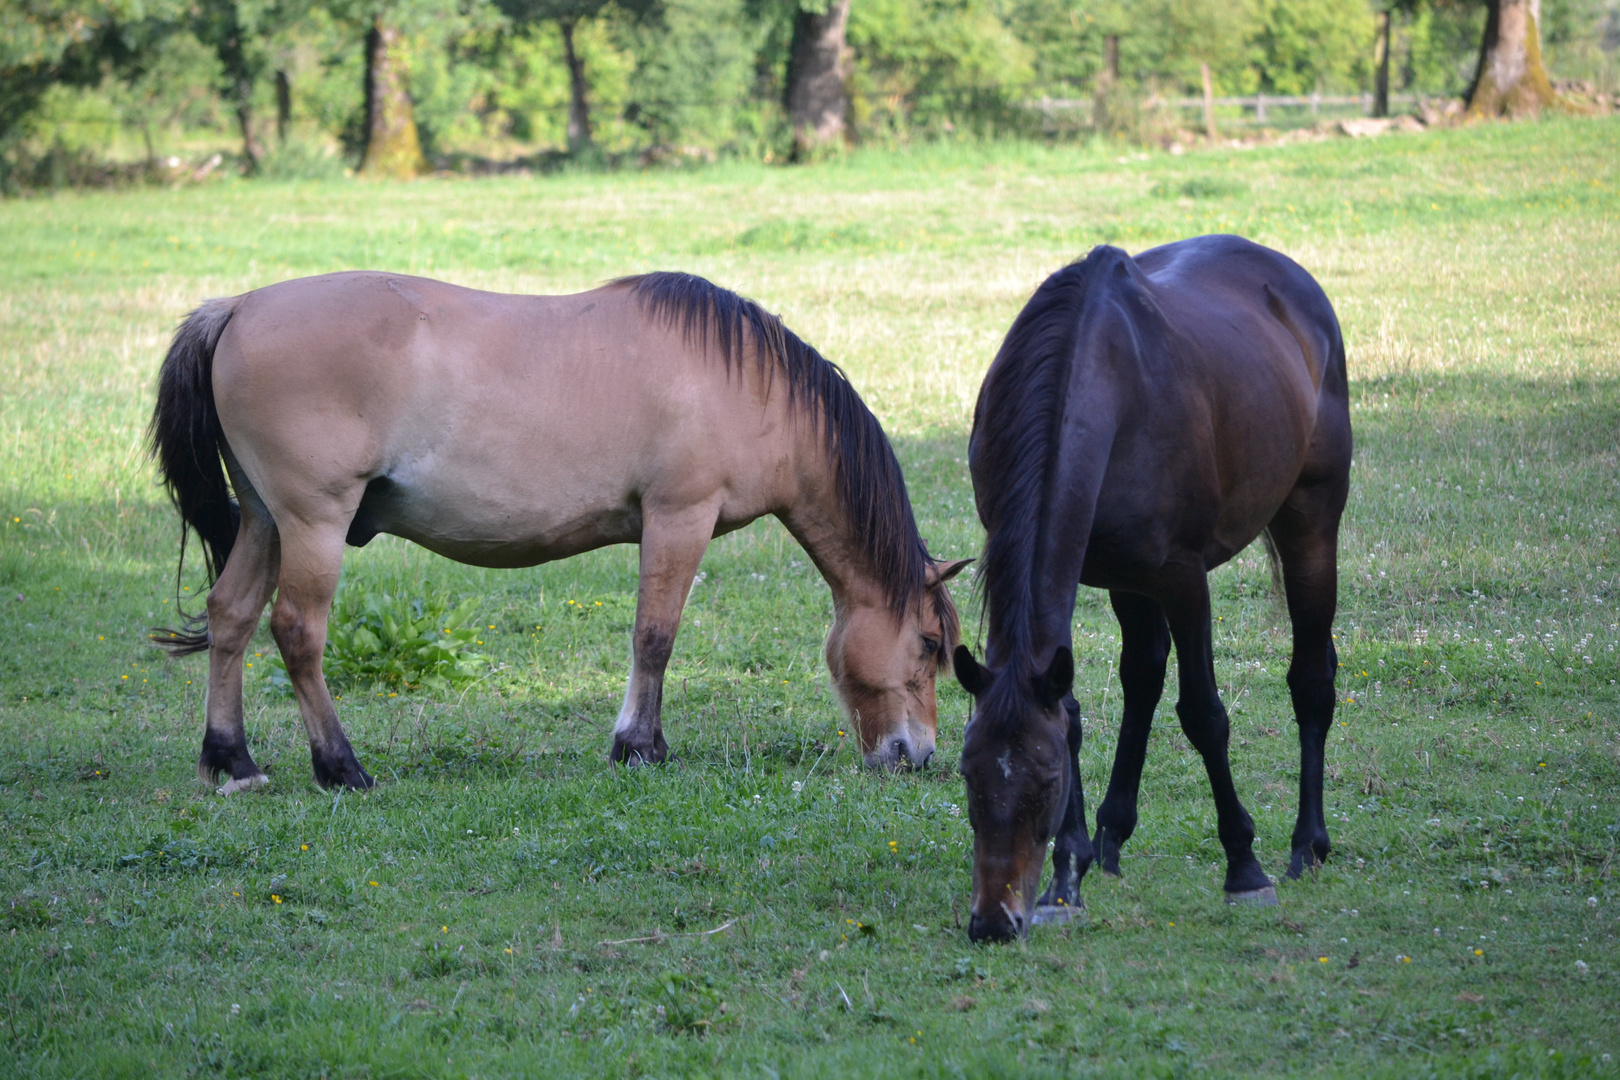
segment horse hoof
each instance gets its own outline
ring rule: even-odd
[[[216,795],[227,797],[240,791],[250,790],[269,785],[270,781],[268,777],[261,772],[253,775],[237,779],[233,779],[216,789]]]
[[[1031,925],[1062,925],[1087,921],[1088,915],[1082,900],[1073,905],[1061,904],[1052,905],[1046,904],[1036,905]]]
[[[1225,899],[1229,906],[1251,906],[1260,907],[1277,906],[1279,902],[1274,885],[1268,885],[1263,888],[1225,893]]]

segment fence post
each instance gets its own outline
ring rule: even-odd
[[[1257,92],[1256,101],[1256,121],[1260,124],[1264,124],[1267,118],[1265,96],[1262,92]]]
[[[1318,116],[1320,111],[1321,97],[1320,90],[1312,92],[1310,104],[1313,117]]]
[[[1364,114],[1370,114],[1372,110],[1373,100],[1371,93],[1363,92],[1361,96],[1362,102],[1362,106]]]
[[[1211,75],[1208,63],[1204,62],[1201,66],[1205,128],[1207,137],[1213,141],[1216,136]]]

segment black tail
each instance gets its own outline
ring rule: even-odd
[[[212,391],[212,368],[215,346],[236,308],[236,298],[209,300],[189,315],[177,332],[161,368],[155,409],[148,431],[151,453],[158,463],[162,480],[183,521],[180,562],[183,567],[188,527],[196,530],[203,547],[211,582],[222,573],[238,532],[241,512],[232,495],[220,455],[222,437]],[[206,613],[190,617],[181,612],[184,622],[182,630],[154,629],[152,641],[177,657],[209,648]]]

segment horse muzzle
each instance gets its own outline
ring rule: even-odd
[[[1003,943],[1011,941],[1027,933],[1031,922],[1030,917],[1019,904],[1004,903],[985,915],[975,912],[970,916],[968,931],[971,940],[977,943]]]
[[[887,771],[898,771],[924,768],[935,754],[936,744],[933,736],[919,737],[909,731],[884,736],[870,753],[866,754],[864,760],[867,767]]]

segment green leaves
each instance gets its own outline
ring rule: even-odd
[[[356,594],[348,591],[340,593],[331,610],[323,668],[329,684],[377,685],[406,690],[425,689],[444,693],[477,680],[489,665],[488,657],[472,648],[479,643],[476,626],[468,625],[478,606],[478,597],[468,597],[453,608],[446,597],[398,599],[387,593]],[[290,688],[284,663],[278,655],[270,659],[272,685]]]

